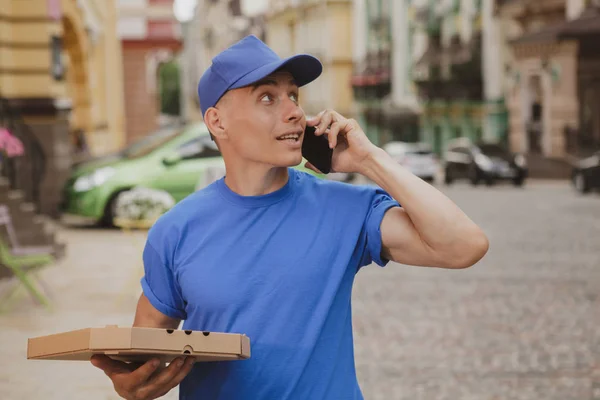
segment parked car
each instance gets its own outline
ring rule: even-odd
[[[468,179],[474,186],[483,181],[489,186],[500,180],[509,180],[516,186],[522,186],[528,174],[528,170],[525,157],[523,155],[510,152],[504,146],[491,142],[483,142],[473,143],[465,138],[459,138],[449,143],[444,158],[444,169],[445,183],[450,184],[456,180]]]
[[[440,167],[438,159],[428,144],[424,143],[390,142],[383,146],[383,149],[399,163],[411,171],[415,175],[429,182],[434,182]]]
[[[225,172],[223,159],[204,124],[199,123],[181,127],[171,127],[158,130],[115,154],[91,160],[76,166],[66,183],[63,192],[62,211],[66,223],[99,223],[105,225],[112,224],[115,213],[116,200],[118,195],[135,187],[143,187],[167,191],[177,202],[196,191],[222,177]],[[322,177],[303,167],[304,163],[294,168]]]
[[[587,193],[595,189],[595,190],[600,189],[600,150],[591,156],[580,160],[574,165],[572,173],[572,182],[575,189],[581,193]]]

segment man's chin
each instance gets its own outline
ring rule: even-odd
[[[302,160],[300,160],[300,161],[292,163],[278,164],[277,167],[286,168],[291,168],[296,167],[302,164]]]
[[[295,156],[291,157],[287,157],[287,159],[285,160],[281,160],[281,162],[276,165],[283,167],[295,167],[302,163],[303,159],[303,158],[300,152],[299,153],[299,154]]]

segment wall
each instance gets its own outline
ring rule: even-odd
[[[123,80],[121,69],[122,61],[119,43],[116,33],[116,9],[115,0],[62,0],[61,4],[63,17],[62,30],[65,46],[65,58],[68,63],[66,83],[62,88],[57,88],[57,95],[69,97],[73,102],[73,113],[70,119],[71,129],[83,129],[86,133],[89,148],[92,155],[102,155],[119,149],[124,143]]]
[[[560,44],[548,44],[542,47],[534,47],[525,45],[519,46],[515,49],[515,67],[518,78],[514,79],[508,98],[509,100],[511,143],[513,150],[523,152],[530,151],[526,129],[526,122],[529,116],[529,105],[533,95],[530,82],[533,76],[539,76],[542,82],[541,95],[543,111],[543,134],[541,143],[543,154],[548,157],[559,158],[564,156],[564,129],[567,124],[576,128],[578,124],[579,108],[577,90],[577,42],[564,42]],[[548,60],[548,64],[544,68],[542,60]],[[557,75],[553,75],[552,69],[559,71]],[[540,51],[545,48],[545,52]]]
[[[171,118],[161,118],[160,113],[157,79],[158,69],[161,63],[168,61],[177,56],[182,47],[182,34],[180,25],[175,17],[173,9],[173,0],[118,0],[118,6],[119,18],[117,24],[118,35],[121,42],[123,56],[122,71],[125,83],[124,89],[126,124],[126,142],[131,143],[155,131],[165,120],[169,123]]]
[[[297,4],[280,2],[269,7],[272,12],[266,16],[267,26],[267,44],[282,57],[287,57],[297,53],[309,53],[319,58],[323,65],[323,74],[314,82],[301,89],[300,101],[307,115],[314,115],[326,108],[333,108],[344,115],[354,117],[353,94],[350,84],[353,66],[353,4],[349,1],[323,0]]]
[[[0,10],[0,96],[8,99],[13,109],[23,117],[43,146],[47,159],[45,176],[41,189],[44,196],[41,212],[57,216],[63,183],[69,175],[74,149],[71,133],[76,128],[84,128],[91,154],[99,154],[120,148],[123,138],[123,110],[120,48],[115,34],[116,17],[114,0],[3,0]],[[53,76],[51,40],[53,36],[62,39],[63,45],[56,57],[64,67],[62,76]]]
[[[185,29],[186,42],[181,57],[185,73],[184,80],[187,86],[183,88],[185,119],[193,121],[202,120],[197,93],[197,85],[204,71],[210,67],[213,58],[220,52],[245,36],[251,34],[264,39],[264,25],[261,11],[265,6],[265,0],[257,1],[249,0],[238,2],[241,0],[231,0],[214,2],[210,0],[198,0],[194,17]],[[244,11],[249,11],[250,15],[243,14]]]

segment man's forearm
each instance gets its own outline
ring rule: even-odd
[[[479,228],[456,204],[435,188],[414,175],[396,162],[382,149],[376,148],[372,153],[362,164],[360,173],[373,181],[399,202],[408,215],[423,241],[431,248],[442,250],[455,244],[457,239],[483,235]]]

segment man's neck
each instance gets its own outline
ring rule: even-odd
[[[229,189],[242,196],[256,196],[265,195],[276,191],[282,188],[287,183],[289,176],[287,167],[265,168],[264,166],[258,167],[252,168],[245,168],[241,169],[235,168],[227,168],[225,182]]]

